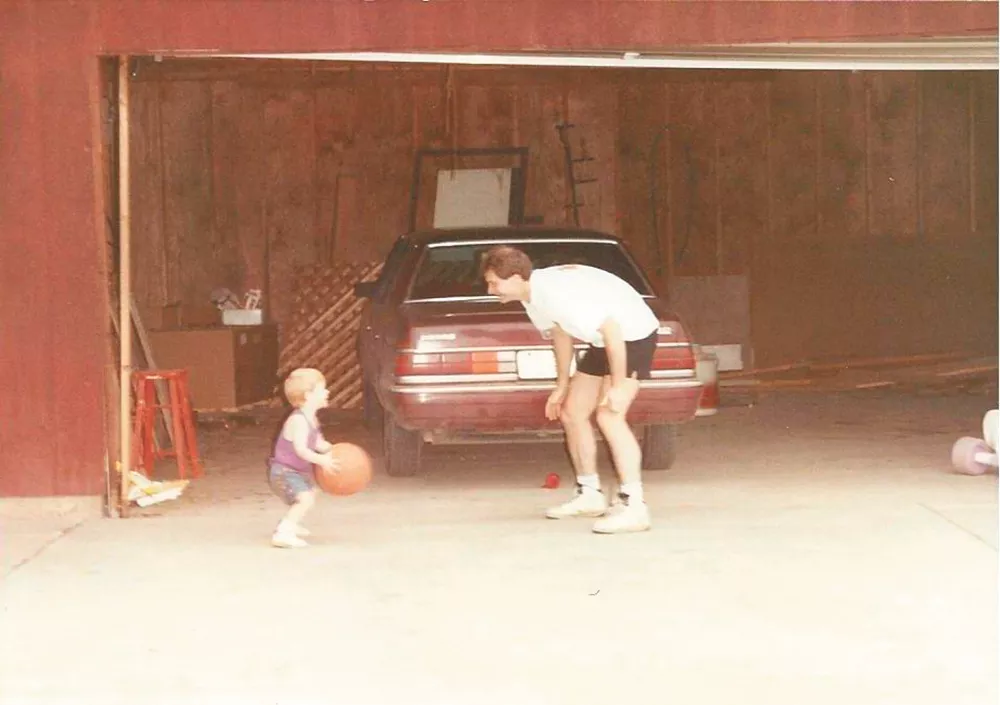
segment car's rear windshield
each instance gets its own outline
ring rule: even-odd
[[[631,260],[618,244],[612,241],[590,240],[535,240],[528,241],[445,243],[434,243],[427,246],[418,266],[407,298],[411,301],[431,299],[488,297],[486,284],[479,274],[480,257],[489,249],[499,244],[508,244],[523,250],[530,258],[535,269],[564,264],[582,264],[604,269],[626,281],[641,294],[650,296],[649,285]]]

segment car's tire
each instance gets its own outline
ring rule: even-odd
[[[671,468],[675,460],[676,452],[677,426],[673,424],[658,425],[646,427],[642,440],[642,465],[644,470],[667,470]]]
[[[384,412],[379,402],[373,386],[368,382],[364,380],[362,391],[362,406],[364,425],[371,430],[376,430],[380,428],[383,422]]]
[[[405,429],[397,425],[387,412],[384,416],[382,433],[383,441],[383,457],[385,470],[388,475],[394,477],[410,477],[416,475],[419,471],[422,452],[424,443],[422,435],[418,432]]]

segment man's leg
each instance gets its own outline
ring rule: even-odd
[[[560,419],[564,428],[570,456],[578,479],[582,476],[592,476],[597,474],[596,457],[596,440],[591,419],[599,402],[603,387],[603,378],[578,372],[571,379],[567,397],[563,405]]]
[[[614,412],[606,407],[598,407],[596,415],[598,425],[609,446],[620,484],[620,504],[595,524],[594,531],[600,533],[614,533],[647,530],[650,526],[650,518],[644,499],[641,481],[641,448],[627,420],[626,415],[639,389],[639,381],[633,376],[625,382],[630,393],[623,409]]]
[[[571,501],[548,510],[545,515],[554,519],[576,516],[601,516],[607,507],[606,498],[601,494],[597,466],[597,453],[596,440],[591,419],[602,394],[603,378],[577,371],[571,380],[569,389],[560,417],[566,436],[567,447],[576,476],[577,493]]]
[[[617,412],[603,406],[598,408],[596,415],[598,425],[609,447],[621,485],[641,483],[641,448],[626,418],[627,412],[635,398],[639,388],[639,381],[635,377],[627,379],[624,383],[629,392],[625,407]]]

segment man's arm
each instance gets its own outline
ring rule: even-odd
[[[557,386],[567,386],[569,381],[571,363],[574,350],[573,342],[573,338],[560,327],[557,324],[551,331],[557,370]]]
[[[619,324],[611,318],[605,320],[599,329],[603,337],[609,367],[612,387],[620,384],[626,379],[627,361],[627,348]]]

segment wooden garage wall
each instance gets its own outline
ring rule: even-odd
[[[618,161],[620,232],[638,247],[646,243],[647,263],[659,262],[670,277],[705,277],[746,274],[749,278],[751,335],[756,366],[828,357],[889,356],[959,350],[995,352],[997,337],[997,74],[968,72],[788,72],[714,75],[685,84],[657,79],[621,88],[618,94],[621,115]],[[651,236],[649,181],[642,159],[664,125],[666,130],[658,145],[663,166],[656,195],[659,239]]]
[[[527,212],[550,224],[567,222],[564,158],[555,124],[568,118],[581,123],[571,136],[577,154],[594,154],[595,161],[580,167],[580,178],[595,177],[599,181],[581,187],[583,224],[616,230],[616,88],[610,81],[584,88],[585,74],[505,72],[446,68],[330,67],[288,68],[288,64],[221,65],[192,62],[170,65],[151,62],[139,66],[133,88],[133,210],[135,291],[140,304],[148,308],[174,302],[203,303],[214,287],[270,289],[271,315],[280,322],[290,311],[290,282],[298,266],[320,262],[379,260],[407,224],[415,149],[528,145],[530,152]],[[484,166],[484,161],[467,161],[464,166]]]
[[[597,180],[579,187],[582,224],[622,234],[660,282],[678,276],[750,275],[754,348],[758,365],[828,355],[886,355],[963,348],[993,350],[996,342],[997,146],[997,79],[995,73],[921,73],[643,71],[365,66],[149,61],[138,64],[133,91],[133,221],[136,295],[146,308],[176,301],[203,304],[214,287],[266,289],[273,319],[287,320],[296,268],[316,262],[378,260],[406,225],[413,154],[420,147],[482,147],[526,145],[530,148],[527,212],[551,224],[569,223],[567,183],[556,123],[571,121],[574,155],[594,158],[579,165],[578,177]]]
[[[827,356],[889,356],[957,350],[996,352],[997,336],[997,73],[918,73],[785,75],[771,87],[768,145],[771,193],[765,242],[755,247],[752,265],[752,318],[759,365]]]

